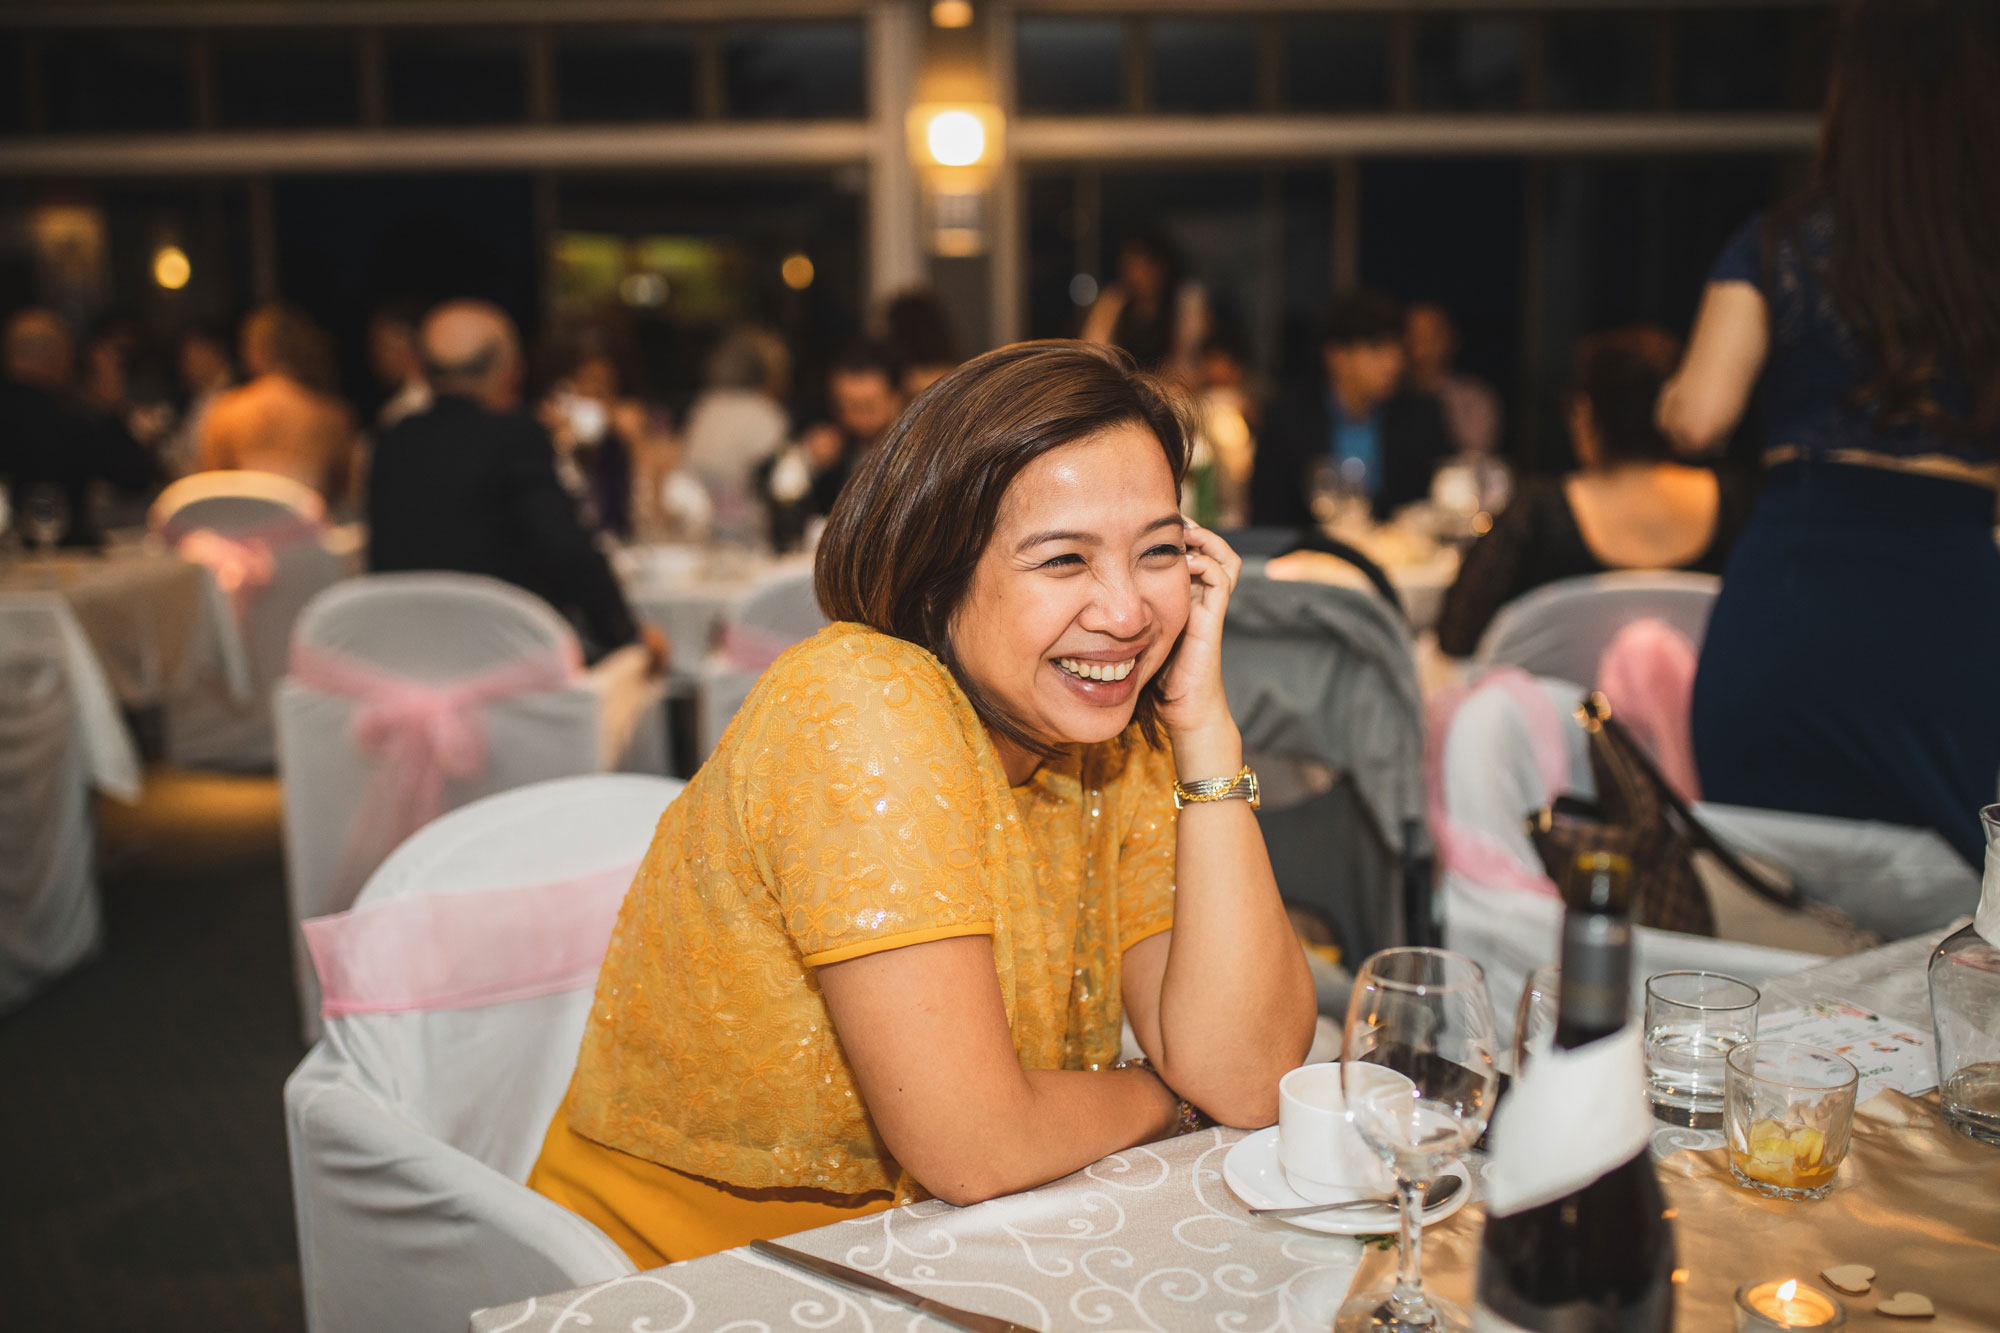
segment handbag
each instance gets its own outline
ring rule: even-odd
[[[1716,913],[1695,862],[1698,851],[1755,898],[1786,912],[1805,912],[1809,904],[1795,886],[1778,882],[1749,865],[1709,830],[1661,774],[1651,758],[1615,718],[1603,693],[1593,692],[1580,701],[1576,714],[1587,735],[1589,763],[1596,782],[1597,799],[1591,803],[1564,794],[1529,818],[1529,832],[1547,873],[1560,885],[1579,855],[1602,851],[1625,855],[1632,867],[1633,916],[1639,925],[1711,937],[1716,934]]]

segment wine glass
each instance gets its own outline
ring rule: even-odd
[[[40,559],[45,560],[68,527],[70,515],[68,502],[61,489],[52,484],[40,483],[26,488],[21,498],[19,520],[23,534]]]
[[[1516,1008],[1512,1054],[1514,1063],[1512,1074],[1517,1079],[1522,1076],[1530,1059],[1550,1049],[1556,1025],[1560,991],[1560,967],[1554,963],[1536,967],[1526,980]]]
[[[1447,950],[1397,947],[1370,956],[1355,979],[1346,1022],[1342,1082],[1350,1117],[1361,1137],[1388,1165],[1397,1185],[1401,1215],[1400,1267],[1393,1286],[1350,1298],[1340,1309],[1334,1333],[1444,1331],[1471,1333],[1466,1312],[1423,1291],[1421,1273],[1422,1193],[1446,1165],[1477,1141],[1493,1108],[1497,1077],[1494,1023],[1483,972],[1476,962]],[[1383,1067],[1400,1077],[1383,1077]]]

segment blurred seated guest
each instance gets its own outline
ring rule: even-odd
[[[891,364],[901,368],[897,389],[905,403],[961,363],[959,344],[948,315],[935,292],[927,288],[914,288],[891,298],[884,311],[885,342]]]
[[[160,480],[156,459],[137,443],[118,418],[89,409],[73,396],[74,350],[70,332],[59,317],[46,309],[28,308],[9,318],[0,340],[0,481],[8,486],[16,525],[31,491],[44,491],[63,508],[63,525],[57,540],[65,546],[94,546],[102,543],[102,530],[93,492],[99,482],[131,494],[144,493]]]
[[[1501,433],[1501,410],[1497,394],[1486,381],[1455,371],[1454,364],[1459,347],[1459,334],[1448,312],[1436,303],[1422,302],[1411,305],[1405,315],[1404,337],[1409,363],[1407,382],[1411,388],[1438,397],[1456,452],[1490,456],[1498,451]]]
[[[1658,404],[1665,432],[1691,452],[1721,447],[1744,415],[1761,380],[1768,475],[1707,626],[1694,692],[1692,730],[1703,793],[1714,801],[1935,829],[1975,868],[1987,857],[1979,817],[2000,776],[2000,714],[1992,693],[2000,674],[2000,556],[1993,533],[2000,440],[2000,138],[1965,127],[2000,124],[2000,7],[1983,0],[1864,0],[1846,11],[1836,45],[1817,163],[1806,189],[1765,214],[1747,219],[1715,261],[1683,363]]]
[[[236,384],[236,374],[227,333],[220,325],[199,321],[183,330],[178,341],[177,368],[185,402],[178,427],[161,450],[162,464],[172,476],[185,475],[197,469],[200,441],[207,416],[214,403]]]
[[[767,473],[766,489],[772,501],[774,543],[782,549],[793,545],[808,518],[829,516],[843,487],[901,413],[905,401],[896,387],[899,377],[884,345],[859,340],[843,350],[828,370],[828,396],[833,420],[808,427],[797,444],[780,453]]]
[[[754,689],[716,752],[666,812],[620,912],[571,1085],[528,1183],[597,1224],[644,1267],[865,1214],[926,1194],[964,1205],[1051,1181],[1113,1152],[1191,1128],[1195,1106],[1231,1126],[1270,1125],[1280,1076],[1304,1057],[1314,1030],[1314,993],[1248,801],[1216,798],[1175,811],[1175,785],[1247,773],[1219,669],[1223,615],[1242,563],[1213,533],[1182,524],[1176,497],[1187,446],[1170,400],[1122,355],[1070,341],[1005,346],[965,364],[923,394],[861,466],[819,546],[816,597],[836,623],[779,658]],[[1150,1066],[1119,1065],[1121,1020],[1127,1017]]]
[[[412,414],[428,409],[432,399],[430,388],[424,377],[419,343],[420,309],[400,303],[381,307],[370,318],[367,330],[367,346],[369,365],[380,389],[387,395],[374,415],[377,430],[386,430]]]
[[[631,538],[635,443],[626,437],[636,424],[643,431],[643,407],[620,396],[621,378],[614,360],[601,350],[591,350],[579,356],[544,401],[540,417],[551,433],[558,454],[558,477],[583,505],[588,525],[622,539]],[[633,412],[641,413],[635,424]]]
[[[1124,348],[1144,370],[1166,374],[1188,383],[1194,378],[1198,353],[1209,330],[1208,298],[1199,283],[1186,277],[1178,249],[1162,232],[1144,229],[1125,238],[1118,251],[1118,279],[1102,288],[1085,319],[1081,335],[1084,340]]]
[[[1437,398],[1402,387],[1405,362],[1402,309],[1394,299],[1376,292],[1362,291],[1336,298],[1328,309],[1322,346],[1327,383],[1282,402],[1270,415],[1258,448],[1250,486],[1252,521],[1259,526],[1306,527],[1315,524],[1314,499],[1335,489],[1360,496],[1377,519],[1385,519],[1400,506],[1427,498],[1435,466],[1452,451],[1450,434]]]
[[[333,507],[347,501],[356,470],[356,431],[351,411],[333,393],[332,362],[323,336],[302,313],[275,303],[254,311],[245,321],[241,337],[241,359],[250,381],[219,396],[207,412],[200,443],[200,469],[248,469],[286,476],[318,491]]]
[[[717,533],[739,540],[754,537],[761,513],[755,481],[759,466],[774,456],[789,435],[790,423],[783,401],[789,387],[791,362],[790,352],[779,335],[761,327],[743,326],[726,333],[707,363],[706,386],[691,406],[682,437],[683,465],[707,487],[714,502]]]
[[[377,442],[368,478],[369,566],[376,572],[442,569],[501,578],[543,598],[576,624],[590,659],[637,639],[645,642],[657,665],[664,665],[667,645],[657,629],[637,625],[605,558],[579,521],[574,503],[556,478],[554,450],[546,429],[520,409],[521,359],[515,327],[501,310],[482,301],[453,301],[440,306],[426,319],[419,338],[434,404],[392,428]]]
[[[1450,656],[1470,656],[1499,608],[1536,587],[1562,579],[1620,569],[1686,570],[1722,574],[1734,541],[1748,521],[1751,499],[1748,488],[1714,470],[1675,462],[1672,445],[1654,422],[1654,404],[1679,360],[1679,341],[1657,326],[1638,326],[1586,337],[1578,348],[1568,424],[1580,469],[1563,478],[1531,478],[1470,550],[1444,605],[1438,629],[1440,649]]]
[[[1195,402],[1196,429],[1187,479],[1183,485],[1184,508],[1189,517],[1205,526],[1229,528],[1243,527],[1249,521],[1248,492],[1255,451],[1253,424],[1257,406],[1248,391],[1248,375],[1239,344],[1231,334],[1216,332],[1205,340],[1199,361]]]

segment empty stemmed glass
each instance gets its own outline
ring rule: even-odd
[[[70,516],[67,500],[62,491],[54,485],[43,483],[26,487],[20,499],[18,520],[23,535],[41,560],[45,561],[67,528]]]
[[[1552,1044],[1556,1023],[1560,992],[1560,966],[1555,964],[1544,964],[1534,969],[1526,979],[1515,1013],[1512,1076],[1517,1079],[1523,1075],[1530,1059],[1547,1051]]]
[[[1440,949],[1398,947],[1369,957],[1356,977],[1346,1022],[1342,1082],[1349,1114],[1361,1138],[1387,1163],[1397,1183],[1401,1213],[1400,1264],[1394,1286],[1350,1298],[1338,1313],[1336,1332],[1444,1330],[1469,1333],[1471,1325],[1463,1309],[1423,1291],[1421,1273],[1421,1200],[1425,1186],[1478,1139],[1492,1110],[1497,1078],[1495,1030],[1484,975],[1477,962]],[[1401,1077],[1384,1079],[1381,1067]]]

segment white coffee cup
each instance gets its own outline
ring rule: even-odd
[[[1285,1075],[1280,1084],[1279,1157],[1288,1186],[1308,1202],[1327,1203],[1387,1194],[1395,1187],[1387,1165],[1362,1140],[1347,1114],[1338,1061],[1300,1066]],[[1373,1083],[1408,1082],[1403,1076],[1380,1065],[1356,1064],[1349,1077],[1357,1075]]]

